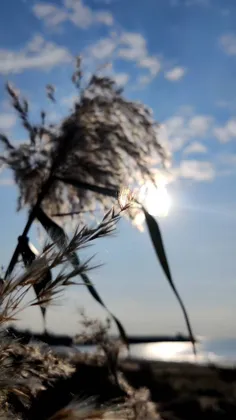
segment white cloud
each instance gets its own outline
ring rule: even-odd
[[[234,33],[229,33],[220,37],[219,44],[220,46],[226,54],[231,56],[236,55],[236,34]]]
[[[90,46],[87,52],[88,56],[96,60],[104,60],[110,58],[113,53],[114,52],[117,45],[117,43],[115,39],[107,37],[108,38],[103,38],[101,39],[97,42]]]
[[[127,83],[129,79],[129,75],[126,73],[117,73],[113,75],[113,78],[117,84],[117,85],[122,86],[123,86]]]
[[[182,67],[174,67],[174,68],[166,72],[165,73],[165,78],[168,80],[173,82],[178,81],[183,78],[186,72],[186,69]]]
[[[169,145],[170,148],[173,152],[181,149],[187,140],[189,135],[186,132],[185,121],[184,117],[180,116],[173,116],[164,122],[163,129],[165,130],[166,142],[168,141]]]
[[[34,14],[40,19],[41,19],[49,26],[56,26],[61,23],[65,21],[67,18],[67,13],[63,9],[59,9],[58,7],[51,4],[45,3],[38,3],[34,5],[33,10]]]
[[[119,56],[124,59],[134,61],[139,61],[147,57],[147,52],[146,41],[142,35],[138,33],[132,33],[127,32],[123,33],[120,39],[120,43],[124,47],[120,49],[118,53]]]
[[[114,22],[114,20],[112,14],[110,12],[102,11],[104,12],[100,11],[102,12],[97,12],[96,15],[95,21],[99,22],[105,24],[103,25],[112,26]]]
[[[155,57],[144,57],[146,58],[142,58],[139,62],[139,66],[145,68],[147,68],[152,76],[156,76],[160,70],[161,68],[161,64],[159,60]]]
[[[54,43],[45,41],[43,38],[36,35],[26,46],[24,49],[17,51],[13,51],[5,49],[0,49],[0,74],[19,73],[27,69],[38,69],[47,70],[53,68],[53,67],[63,63],[70,62],[72,58],[69,52],[66,48],[59,46]]]
[[[40,52],[42,48],[43,47],[45,42],[43,37],[39,34],[36,34],[28,44],[27,47],[28,51],[34,53]]]
[[[15,115],[13,114],[7,113],[3,113],[1,114],[0,115],[0,131],[4,132],[9,130],[13,128],[15,126],[17,119]]]
[[[145,38],[140,33],[124,32],[121,36],[119,42],[120,47],[118,51],[118,57],[128,61],[134,61],[138,67],[143,68],[148,70],[148,74],[139,76],[137,81],[142,84],[150,83],[153,79],[159,72],[161,68],[161,62],[156,56],[152,55],[148,52],[147,45]]]
[[[137,80],[138,84],[145,85],[149,84],[153,79],[153,77],[149,75],[141,75],[143,76],[139,76]]]
[[[188,125],[189,129],[192,134],[193,137],[202,137],[206,134],[210,127],[213,121],[213,118],[209,116],[201,115],[197,115],[189,119]]]
[[[232,118],[227,121],[225,125],[220,127],[216,127],[214,130],[214,134],[217,139],[222,143],[225,143],[233,139],[236,139],[236,118]]]
[[[137,75],[137,81],[141,84],[146,84],[151,82],[158,74],[161,68],[161,64],[160,59],[155,56],[150,54],[147,48],[147,44],[145,39],[140,33],[126,32],[122,32],[118,34],[115,32],[111,32],[110,36],[100,39],[85,50],[84,58],[87,64],[91,64],[94,60],[96,61],[113,60],[111,61],[122,60],[129,61],[136,64],[135,65],[140,69],[146,70],[145,74]]]
[[[104,10],[95,11],[90,8],[84,4],[82,0],[63,0],[63,7],[58,7],[46,2],[34,4],[33,10],[34,14],[40,19],[42,19],[47,26],[51,27],[55,27],[64,22],[69,21],[75,25],[82,29],[86,29],[94,24],[98,23],[103,24],[110,27],[113,23],[113,18],[112,14],[108,11]]]
[[[207,161],[188,160],[184,160],[180,162],[180,166],[178,168],[174,169],[174,171],[178,177],[183,178],[189,179],[197,181],[209,181],[213,179],[214,179],[215,175],[216,175],[214,167],[212,163]]]
[[[186,155],[194,154],[199,153],[206,153],[207,151],[207,150],[206,146],[199,142],[193,142],[184,149],[183,153]]]
[[[174,152],[179,150],[190,140],[196,138],[203,138],[209,134],[213,121],[212,117],[205,115],[196,115],[192,116],[182,115],[175,115],[170,118],[164,122],[164,124],[166,135],[166,142],[168,141],[170,149]]]

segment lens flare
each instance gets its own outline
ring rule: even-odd
[[[166,217],[169,213],[171,205],[171,199],[166,188],[165,182],[156,187],[152,182],[148,181],[141,187],[139,196],[139,200],[150,214],[157,217]]]

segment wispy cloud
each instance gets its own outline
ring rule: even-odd
[[[10,130],[15,126],[17,119],[15,115],[11,113],[1,113],[0,116],[0,132],[5,132]]]
[[[189,119],[188,124],[189,131],[191,132],[193,137],[204,137],[207,133],[209,129],[213,122],[213,118],[211,116],[205,115],[196,115]]]
[[[142,75],[138,77],[137,80],[138,85],[144,85],[142,86],[149,84],[153,79],[154,78],[150,77],[150,75]]]
[[[216,175],[216,172],[213,163],[208,161],[188,160],[182,160],[178,168],[174,168],[174,172],[177,177],[182,178],[188,179],[196,181],[210,181],[214,179]]]
[[[139,33],[136,33],[127,32],[123,33],[120,39],[120,43],[122,46],[119,51],[118,55],[122,58],[133,61],[139,61],[147,56],[147,50],[146,41],[143,36]]]
[[[220,176],[227,175],[231,175],[236,172],[236,154],[231,154],[225,155],[224,148],[219,155],[224,156],[224,160],[218,157],[214,152],[211,160],[202,160],[202,156],[197,157],[208,152],[207,146],[200,139],[210,139],[214,138],[223,143],[236,139],[236,118],[231,118],[222,126],[217,126],[217,122],[215,118],[209,115],[194,114],[194,110],[188,108],[185,112],[182,106],[182,110],[169,118],[160,126],[159,133],[159,140],[174,156],[176,152],[182,151],[183,158],[176,167],[175,164],[171,170],[174,179],[182,178],[197,181],[209,181],[214,179],[216,175]],[[194,155],[195,159],[190,159]]]
[[[115,73],[113,76],[113,77],[115,81],[118,86],[123,86],[127,83],[129,79],[129,75],[127,73],[123,72],[124,73]]]
[[[210,129],[212,128],[213,120],[212,116],[204,115],[196,115],[192,116],[180,115],[174,115],[165,121],[160,129],[160,137],[164,143],[164,144],[168,144],[172,152],[180,150],[191,140],[197,138],[204,138],[210,134]]]
[[[223,125],[218,125],[216,119],[210,115],[193,114],[193,110],[188,110],[192,112],[182,112],[172,116],[163,122],[159,130],[159,137],[164,146],[166,146],[171,153],[182,151],[184,156],[195,154],[202,154],[207,153],[208,149],[200,140],[203,139],[212,139],[217,140],[222,144],[236,140],[236,117],[229,118]]]
[[[222,50],[228,55],[232,56],[236,55],[236,33],[227,33],[229,34],[222,35],[219,40],[219,44]]]
[[[72,58],[69,52],[65,47],[59,46],[54,43],[45,41],[43,37],[37,35],[21,50],[17,51],[13,51],[6,49],[0,49],[0,74],[19,73],[27,69],[36,69],[47,70],[64,63],[70,62]]]
[[[115,37],[111,36],[111,37],[102,38],[98,40],[98,41],[94,43],[87,49],[86,54],[87,58],[95,60],[99,60],[103,61],[104,60],[111,59],[111,57],[117,47],[118,43],[117,39]]]
[[[221,126],[215,127],[214,132],[215,137],[222,143],[225,143],[233,139],[236,139],[236,118],[232,118],[227,121],[224,126]]]
[[[207,147],[201,143],[199,142],[193,142],[186,147],[183,152],[185,155],[196,154],[202,154],[207,152]]]
[[[141,59],[138,61],[138,65],[143,68],[145,68],[149,70],[151,76],[155,77],[159,72],[161,68],[161,64],[159,59],[155,57],[146,56],[146,57]]]
[[[149,83],[159,74],[161,67],[161,62],[159,58],[148,51],[147,42],[141,33],[125,32],[123,31],[118,34],[113,32],[107,37],[100,39],[88,47],[85,52],[85,60],[87,63],[96,62],[100,62],[107,60],[114,62],[117,60],[127,61],[135,64],[137,70],[147,72],[136,75],[138,83],[145,84]]]
[[[161,68],[161,63],[158,57],[151,55],[148,51],[147,47],[147,43],[145,39],[142,34],[138,33],[124,32],[120,38],[120,47],[118,51],[118,56],[123,59],[129,61],[135,62],[138,67],[146,69],[148,72],[148,74],[140,76],[138,80],[142,83],[149,83],[159,72]]]
[[[67,21],[72,23],[81,29],[86,29],[90,27],[94,24],[102,24],[110,27],[113,23],[113,18],[112,14],[108,11],[104,10],[95,11],[88,6],[84,4],[83,0],[63,0],[63,6],[61,7],[46,2],[36,3],[33,7],[33,11],[36,16],[44,22],[47,26],[52,27],[56,27],[61,24]]]
[[[170,81],[172,82],[176,82],[182,79],[186,73],[186,69],[183,67],[174,67],[174,68],[166,72],[165,73],[165,78]]]
[[[44,39],[40,34],[36,34],[32,39],[32,40],[28,42],[27,46],[27,50],[30,52],[35,53],[39,53],[41,51],[45,44],[45,40]]]

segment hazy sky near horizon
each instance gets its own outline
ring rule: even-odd
[[[160,134],[172,152],[174,181],[167,187],[173,204],[167,218],[159,220],[174,278],[188,309],[196,334],[214,337],[236,337],[235,311],[236,291],[236,25],[236,2],[231,0],[54,0],[41,2],[34,0],[2,0],[0,6],[0,129],[16,141],[25,141],[26,137],[7,101],[4,85],[9,79],[31,102],[32,120],[37,117],[41,108],[46,108],[51,122],[58,121],[73,103],[75,95],[70,79],[75,55],[82,53],[87,74],[105,62],[111,63],[110,72],[117,82],[124,86],[126,96],[133,100],[139,100],[153,108],[155,118],[162,124]],[[91,277],[108,306],[123,322],[129,333],[153,334],[185,332],[183,317],[155,257],[147,232],[141,233],[126,221],[121,220],[116,236],[98,241],[88,251],[89,255],[96,253],[95,261],[105,263],[102,267],[91,273]],[[0,216],[1,248],[0,263],[6,266],[24,224],[26,213],[16,213],[17,188],[13,184],[9,171],[0,175]],[[78,308],[85,307],[88,315],[104,317],[104,311],[89,297],[82,285],[68,291],[63,306],[50,309],[48,317],[48,327],[54,331],[72,333],[78,330]],[[35,308],[25,311],[21,316],[23,325],[34,329],[42,327],[39,311]],[[44,88],[47,83],[55,83],[58,105],[49,104],[45,97]],[[30,236],[33,242],[37,241],[34,228]]]

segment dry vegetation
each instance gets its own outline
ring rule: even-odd
[[[3,332],[0,341],[0,405],[2,418],[42,420],[51,419],[127,419],[140,420],[160,418],[154,404],[150,401],[148,388],[152,389],[153,382],[152,373],[145,377],[145,371],[140,368],[138,378],[134,371],[120,366],[118,358],[120,343],[128,345],[125,330],[121,323],[105,304],[88,276],[89,271],[94,268],[91,260],[82,263],[78,255],[87,244],[112,233],[122,214],[134,221],[138,212],[143,211],[155,252],[170,285],[181,306],[194,350],[194,339],[188,315],[173,281],[158,224],[124,185],[134,187],[148,179],[154,181],[155,172],[150,165],[150,161],[165,163],[167,156],[158,139],[158,126],[152,118],[150,110],[140,104],[127,101],[113,81],[105,77],[93,76],[87,85],[83,87],[81,63],[78,58],[76,70],[72,79],[78,91],[78,100],[70,115],[60,124],[53,126],[47,125],[46,112],[41,112],[41,122],[37,125],[32,125],[29,118],[29,107],[27,102],[19,96],[12,86],[7,86],[13,105],[29,135],[29,142],[17,145],[2,134],[0,139],[6,151],[0,157],[1,164],[13,170],[15,182],[19,188],[18,209],[25,207],[29,209],[28,218],[1,283],[0,292],[0,325],[2,329],[23,309],[24,299],[30,288],[34,287],[35,297],[28,305],[39,307],[45,319],[47,306],[72,285],[85,285],[95,300],[102,305],[118,328],[121,342],[111,342],[107,336],[107,330],[96,322],[84,319],[85,333],[81,339],[94,337],[104,356],[79,354],[74,358],[56,356],[49,347],[38,345],[23,345]],[[34,222],[40,223],[49,237],[39,254],[29,240],[30,228]],[[85,224],[93,214],[98,205],[103,213],[102,221],[89,228]],[[72,235],[68,236],[66,230],[68,219],[76,223],[77,227]],[[55,89],[48,85],[47,92],[49,99],[55,102]],[[131,386],[124,377],[129,377]]]
[[[187,311],[173,281],[158,223],[138,201],[137,197],[126,186],[133,188],[148,179],[155,183],[155,175],[158,170],[154,165],[167,163],[168,157],[158,138],[158,125],[153,119],[151,110],[139,103],[129,101],[125,99],[122,90],[117,88],[116,83],[107,77],[93,75],[87,84],[83,83],[81,59],[78,58],[72,80],[78,92],[78,99],[69,116],[55,126],[47,124],[46,113],[41,111],[41,122],[37,125],[31,124],[29,116],[29,105],[9,83],[7,87],[13,106],[29,136],[29,142],[14,145],[3,133],[0,138],[6,152],[0,156],[0,162],[12,170],[16,184],[19,188],[18,209],[26,206],[30,208],[28,219],[5,274],[5,280],[10,277],[21,255],[26,267],[30,266],[37,256],[29,243],[28,234],[32,225],[36,220],[44,228],[53,242],[64,250],[65,244],[68,240],[64,228],[68,215],[78,223],[87,221],[89,215],[93,214],[96,207],[100,206],[103,213],[108,211],[117,199],[125,214],[135,222],[137,214],[143,212],[154,249],[168,281],[182,309],[189,335],[195,352],[195,342]],[[107,309],[105,304],[93,285],[85,271],[79,273],[81,266],[78,256],[74,251],[68,260],[77,272],[95,300]],[[49,269],[34,287],[37,297],[46,284],[51,284],[51,273]],[[116,317],[112,315],[123,341],[127,341],[124,328]],[[55,102],[55,89],[48,84],[47,94],[50,100]],[[44,303],[42,300],[41,311],[45,318]],[[55,221],[55,216],[59,217],[57,224]],[[132,205],[125,205],[132,201]]]
[[[120,343],[111,342],[108,338],[107,333],[108,326],[102,326],[96,321],[92,321],[84,317],[85,332],[80,335],[81,339],[95,339],[104,356],[100,354],[90,355],[79,354],[72,359],[68,357],[59,357],[47,346],[38,344],[24,345],[6,334],[2,333],[0,344],[0,404],[3,418],[36,419],[103,419],[134,419],[157,418],[154,407],[149,400],[147,391],[137,392],[126,382],[118,368],[118,358]],[[76,232],[68,242],[56,250],[57,242],[45,246],[41,254],[34,259],[24,272],[18,276],[9,277],[2,285],[0,296],[2,304],[0,318],[3,327],[8,321],[13,319],[22,308],[21,302],[30,287],[37,287],[53,268],[63,266],[72,258],[79,249],[90,241],[110,233],[121,214],[111,211],[104,218],[100,224],[93,229],[84,228]],[[89,264],[78,264],[76,269],[69,270],[64,267],[54,279],[50,278],[48,282],[44,284],[37,296],[29,305],[37,305],[45,308],[66,287],[77,284],[73,279],[89,270]],[[86,401],[81,401],[81,396],[94,397]],[[120,212],[124,211],[123,207]]]

